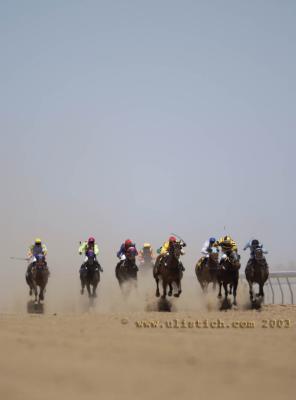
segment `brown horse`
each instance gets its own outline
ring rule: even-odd
[[[30,293],[29,291],[30,297],[34,292],[35,298],[35,304],[40,303],[44,300],[44,294],[47,283],[48,282],[49,272],[45,259],[40,257],[39,259],[29,266],[26,276],[26,281],[30,288]],[[38,288],[39,286],[39,297],[38,294]]]
[[[163,292],[162,299],[166,299],[167,290],[167,286],[169,286],[168,296],[172,296],[173,290],[173,282],[177,287],[178,292],[174,294],[175,297],[179,297],[182,291],[181,286],[181,282],[183,275],[182,269],[182,265],[179,259],[182,253],[182,247],[183,247],[181,242],[176,242],[170,246],[169,254],[159,258],[159,263],[154,267],[153,271],[153,275],[156,282],[156,297],[160,297],[159,284],[159,280],[162,279]]]
[[[259,286],[259,293],[256,294],[256,298],[264,299],[264,292],[263,287],[269,276],[269,270],[268,265],[264,256],[262,248],[258,247],[254,253],[254,259],[250,259],[246,267],[245,272],[246,278],[248,282],[249,287],[250,300],[253,306],[255,302],[254,299],[253,287],[253,283],[257,283]]]
[[[228,303],[228,294],[233,294],[233,305],[237,305],[236,297],[239,277],[240,261],[240,256],[236,252],[232,252],[225,258],[221,259],[219,267],[217,271],[217,278],[219,285],[219,291],[218,298],[222,298],[221,290],[223,285],[224,290],[225,294],[224,302]],[[229,284],[229,290],[227,289]]]
[[[216,289],[217,279],[217,270],[219,266],[219,253],[218,249],[214,247],[206,260],[203,256],[197,263],[195,269],[195,273],[203,291],[206,292],[208,287],[209,283],[213,283],[213,289]]]

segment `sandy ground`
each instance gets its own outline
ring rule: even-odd
[[[296,306],[265,306],[262,311],[240,310],[223,312],[215,311],[191,312],[150,312],[98,313],[91,310],[81,314],[0,314],[0,398],[12,400],[39,399],[118,399],[189,398],[212,399],[216,398],[245,399],[255,396],[265,399],[291,399],[295,397],[296,360]],[[163,327],[146,328],[136,326],[140,322],[162,321]],[[291,327],[262,327],[273,323],[264,320],[289,320],[290,322],[276,322]],[[237,321],[254,322],[254,327],[232,327]],[[202,327],[175,327],[191,322]],[[219,321],[229,327],[220,328],[210,327]]]
[[[296,359],[296,306],[265,305],[261,311],[249,310],[247,288],[242,285],[239,290],[238,310],[219,311],[216,294],[202,295],[195,278],[185,279],[181,298],[172,300],[172,312],[158,312],[153,283],[150,276],[139,280],[139,288],[124,300],[113,277],[105,278],[99,288],[99,296],[91,307],[87,296],[80,296],[77,277],[67,276],[67,284],[60,277],[52,275],[46,295],[44,314],[27,313],[28,293],[22,277],[11,290],[2,291],[0,306],[0,399],[15,400],[40,400],[121,399],[206,399],[248,399],[252,398],[275,399],[290,399],[295,397]],[[152,323],[160,324],[156,327],[137,326]],[[217,324],[225,326],[218,329]]]

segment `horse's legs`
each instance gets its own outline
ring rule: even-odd
[[[237,305],[236,297],[237,293],[238,280],[237,279],[233,285],[233,305]]]
[[[44,287],[42,286],[40,286],[39,297],[39,303],[44,300]]]
[[[83,278],[82,277],[80,278],[81,282],[81,292],[80,290],[82,296],[84,293],[85,286],[85,282]]]
[[[227,300],[228,293],[227,284],[226,282],[223,282],[223,286],[225,294],[225,300]]]
[[[165,297],[166,299],[167,283],[163,278],[162,283],[163,289],[163,293],[162,298],[165,299]]]
[[[156,297],[159,297],[160,296],[159,285],[159,279],[157,275],[156,274],[155,279],[157,288],[156,289]]]
[[[93,297],[97,297],[96,290],[98,285],[97,281],[93,286],[93,290],[92,295]]]
[[[231,282],[229,285],[229,294],[232,294],[233,290],[233,285]]]
[[[219,289],[218,298],[221,298],[222,296],[221,290],[222,288],[222,281],[220,281],[219,284]]]
[[[181,280],[179,280],[175,283],[177,283],[178,291],[179,292],[174,295],[175,297],[179,297],[182,291],[181,286]]]
[[[249,282],[249,287],[250,301],[253,302],[253,284],[249,279],[248,284]]]
[[[90,286],[89,282],[88,284],[87,282],[86,285],[88,293],[89,298],[92,297]]]
[[[32,286],[33,291],[35,298],[35,303],[39,302],[38,301],[38,294],[37,285],[35,281],[33,279]]]
[[[172,283],[169,284],[169,289],[168,296],[172,296],[173,288]]]
[[[260,283],[259,286],[259,296],[264,297],[264,292],[263,287],[264,289],[264,283]]]

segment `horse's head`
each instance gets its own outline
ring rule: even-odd
[[[91,265],[93,265],[95,261],[96,256],[95,255],[94,251],[92,250],[88,250],[86,254],[88,264]]]
[[[212,247],[210,252],[209,253],[209,257],[213,262],[218,263],[219,257],[219,249],[216,247]]]
[[[230,252],[227,256],[227,262],[229,269],[234,270],[238,270],[240,267],[240,255],[233,251],[234,252]]]
[[[182,250],[183,246],[182,242],[178,241],[172,243],[169,250],[169,254],[174,257],[174,258],[179,259],[182,254]]]
[[[255,260],[260,262],[261,261],[264,259],[263,251],[261,247],[257,247],[254,252]]]
[[[45,265],[45,258],[44,254],[38,254],[35,256],[36,260],[35,265],[37,269],[40,269],[44,267]]]

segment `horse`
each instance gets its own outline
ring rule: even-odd
[[[93,298],[97,297],[96,290],[98,285],[100,281],[100,266],[96,258],[95,253],[90,249],[87,253],[87,260],[80,270],[81,290],[81,294],[83,295],[86,286],[89,298]],[[92,285],[92,290],[90,289]]]
[[[35,304],[39,304],[44,300],[44,296],[45,290],[48,280],[49,275],[49,271],[45,259],[44,255],[36,255],[36,261],[31,264],[28,268],[26,276],[26,281],[30,289],[29,294],[31,297],[34,292],[35,298]],[[38,288],[39,286],[39,296],[38,293]]]
[[[138,268],[135,261],[136,253],[136,251],[133,251],[134,248],[131,248],[127,251],[131,250],[127,255],[125,259],[120,261],[116,266],[115,271],[115,275],[118,281],[119,285],[122,290],[124,289],[124,284],[128,282],[134,287],[137,287],[137,274],[139,269]]]
[[[209,283],[213,283],[213,289],[216,290],[217,276],[217,270],[219,266],[219,252],[218,248],[213,247],[211,252],[209,254],[208,258],[202,257],[197,263],[195,267],[195,272],[198,280],[203,291],[206,292],[208,287]]]
[[[253,283],[257,283],[259,286],[259,293],[256,294],[256,298],[264,299],[264,292],[263,287],[269,276],[269,269],[261,247],[255,249],[254,255],[254,259],[249,260],[245,270],[245,275],[249,285],[250,302],[254,305]]]
[[[233,294],[233,305],[237,305],[236,296],[239,277],[240,261],[240,256],[236,252],[232,252],[225,258],[221,259],[219,267],[217,271],[217,278],[219,285],[219,289],[218,298],[222,298],[221,290],[223,285],[224,290],[225,294],[224,302],[228,302],[228,297],[227,299],[228,294]],[[229,290],[227,289],[229,284]]]
[[[159,284],[159,280],[162,279],[163,293],[161,298],[165,300],[167,293],[167,286],[169,286],[168,296],[172,296],[173,292],[173,282],[177,287],[178,292],[174,294],[175,297],[179,297],[182,291],[181,286],[181,282],[183,275],[182,269],[182,265],[179,260],[182,253],[182,243],[178,241],[171,245],[168,256],[167,254],[159,258],[157,265],[154,266],[153,273],[154,278],[156,282],[156,297],[160,297]]]

